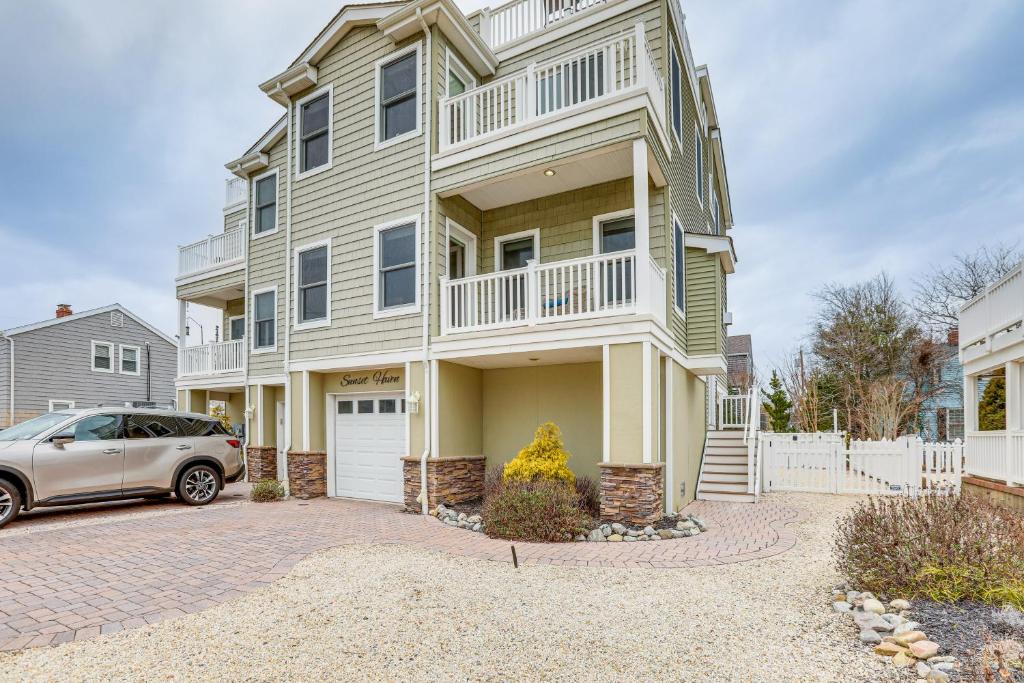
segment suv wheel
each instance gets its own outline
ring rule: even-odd
[[[13,484],[6,480],[0,478],[0,528],[2,528],[15,519],[18,515],[20,511],[22,502],[19,490]]]
[[[212,467],[205,465],[195,465],[186,469],[180,477],[177,489],[177,494],[180,500],[189,505],[197,506],[209,504],[218,496],[221,488],[218,474]]]

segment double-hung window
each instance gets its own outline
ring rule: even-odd
[[[679,313],[685,317],[686,308],[685,303],[685,245],[684,232],[677,219],[673,218],[674,248],[674,304]]]
[[[694,131],[695,171],[695,188],[698,199],[703,207],[705,197],[704,182],[704,166],[703,143],[699,126],[695,124]]]
[[[261,290],[253,293],[253,351],[276,349],[276,289]]]
[[[136,375],[140,375],[140,347],[120,345],[120,374]]]
[[[379,62],[377,66],[378,89],[378,143],[385,143],[401,136],[419,131],[419,103],[418,92],[419,70],[419,43],[398,56]]]
[[[676,50],[672,48],[671,53],[671,106],[672,126],[678,141],[682,146],[682,90],[680,61]]]
[[[329,286],[330,250],[328,242],[319,244],[305,246],[297,250],[296,264],[297,278],[296,324],[300,326],[304,325],[329,323]]]
[[[230,336],[230,340],[235,341],[244,339],[245,335],[246,319],[244,315],[242,316],[236,316],[229,318],[228,331]]]
[[[595,248],[602,254],[633,250],[635,246],[635,218],[632,211],[595,217]],[[600,291],[604,292],[604,305],[628,303],[633,300],[633,261],[626,255],[621,259],[613,259],[606,262],[603,272],[604,281],[600,285]]]
[[[299,166],[300,174],[310,172],[316,169],[331,166],[330,138],[332,97],[332,91],[329,89],[323,92],[314,94],[299,103]]]
[[[91,367],[93,371],[110,373],[114,373],[113,358],[113,353],[114,347],[112,343],[93,341],[91,349],[92,361]]]
[[[374,285],[375,291],[376,311],[377,315],[387,315],[413,311],[418,308],[417,284],[418,264],[417,254],[418,234],[418,217],[397,223],[376,227],[375,262],[376,277]]]
[[[255,221],[254,231],[256,235],[275,231],[277,227],[277,174],[274,172],[255,180],[255,199],[254,203]]]

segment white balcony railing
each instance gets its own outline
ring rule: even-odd
[[[985,292],[966,304],[960,311],[959,331],[960,345],[962,349],[975,345],[981,346],[983,350],[987,350],[996,336],[1021,323],[1024,318],[1024,262],[999,281],[987,287]]]
[[[203,375],[211,375],[243,370],[245,351],[244,340],[236,340],[186,347],[179,350],[179,376],[183,377]]]
[[[441,101],[441,151],[524,125],[529,122],[587,106],[595,102],[632,91],[648,92],[651,105],[663,126],[665,122],[665,96],[664,83],[646,39],[643,24],[639,22],[633,30],[606,41],[594,44],[556,59],[534,64],[521,71]]]
[[[208,269],[242,261],[244,254],[245,231],[240,228],[234,228],[223,233],[212,235],[205,239],[191,244],[179,247],[179,260],[178,275],[182,276],[199,272]]]
[[[236,177],[225,179],[225,208],[243,204],[247,201],[247,184],[246,180]]]
[[[739,429],[747,426],[749,417],[749,396],[745,394],[743,395],[726,395],[720,397],[718,407],[718,429]]]
[[[489,11],[484,11],[481,16],[481,34],[492,49],[497,49],[535,32],[542,30],[555,23],[569,18],[596,6],[604,5],[607,0],[512,0]]]
[[[1011,485],[1024,485],[1024,431],[987,431],[967,433],[965,441],[965,473],[1006,482]]]
[[[636,270],[637,257],[632,250],[589,257],[560,261],[542,265],[531,262],[528,267],[451,280],[441,278],[441,314],[442,334],[478,331],[616,315],[649,312],[664,324],[664,311],[655,310],[659,296],[655,293],[646,307],[637,298]],[[664,271],[651,259],[651,288],[664,290]],[[662,290],[659,301],[665,302],[665,294]]]

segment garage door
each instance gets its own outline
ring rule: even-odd
[[[335,496],[390,502],[403,502],[402,458],[405,454],[405,401],[402,394],[372,394],[347,396],[337,399],[335,407]]]

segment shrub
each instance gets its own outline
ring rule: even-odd
[[[1024,607],[1024,519],[979,497],[967,495],[948,496],[928,495],[914,499],[901,497],[872,498],[856,507],[839,523],[835,549],[838,567],[858,589],[907,598],[924,597],[943,602],[974,600],[997,605],[1009,604],[1019,608]]]
[[[576,477],[575,486],[577,499],[577,503],[580,509],[590,517],[594,519],[600,519],[600,490],[598,484],[590,477]]]
[[[567,464],[570,455],[565,449],[560,430],[553,422],[546,422],[536,430],[533,442],[521,450],[515,458],[504,467],[504,477],[506,481],[520,481],[527,482],[539,479],[561,482],[570,487],[574,484],[575,476]]]
[[[252,486],[250,494],[251,500],[258,503],[271,502],[283,499],[285,494],[283,486],[279,481],[271,479],[266,479],[258,482]]]
[[[587,533],[592,522],[579,507],[575,491],[566,487],[563,482],[541,479],[526,481],[513,479],[506,480],[490,495],[485,499],[482,513],[487,535],[497,538],[541,542],[558,542],[571,540],[578,534]]]
[[[502,487],[504,474],[504,464],[498,464],[488,467],[485,472],[483,498],[486,500],[496,493]]]

